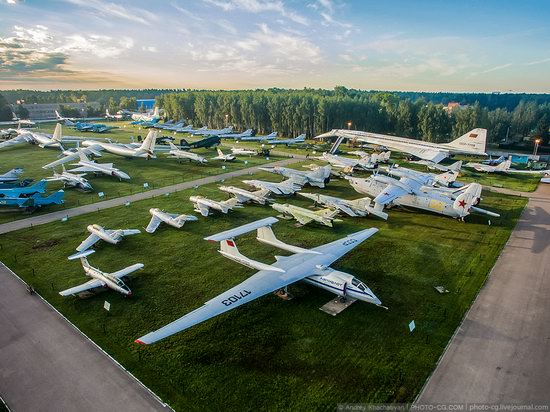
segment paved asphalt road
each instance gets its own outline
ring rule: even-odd
[[[278,166],[283,166],[300,161],[302,157],[297,156],[294,158],[290,158],[271,163],[239,170],[222,174],[210,176],[195,180],[129,195],[69,209],[64,209],[47,214],[39,215],[2,224],[0,224],[0,234],[6,233],[33,226],[35,226],[60,220],[65,217],[73,217],[88,213],[123,205],[127,202],[134,202],[166,194],[191,188],[198,185],[199,186],[244,175],[251,173],[257,172],[259,167]]]
[[[447,402],[490,403],[550,403],[550,185],[541,184],[536,192],[532,194],[519,222],[488,279],[417,401],[418,404]]]
[[[4,265],[0,263],[0,395],[12,411],[74,411],[87,412],[130,411],[134,412],[147,411],[169,411],[170,409],[159,402],[155,396],[101,351],[39,297],[28,293],[24,284],[11,273]]]

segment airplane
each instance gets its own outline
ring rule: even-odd
[[[236,160],[236,156],[232,153],[226,154],[225,155],[219,147],[217,148],[216,148],[218,155],[212,158],[212,160],[221,160],[225,162],[228,161],[232,161]]]
[[[369,214],[373,214],[385,220],[388,218],[388,214],[380,211],[371,206],[372,200],[367,197],[351,200],[344,199],[336,197],[314,193],[308,193],[300,192],[298,195],[308,198],[314,201],[314,203],[329,208],[335,209],[340,211],[351,217],[364,217]]]
[[[188,142],[184,139],[180,139],[180,146],[183,148],[210,148],[210,147],[219,145],[221,142],[221,138],[218,136],[210,136],[194,142]]]
[[[117,155],[129,158],[135,157],[149,159],[157,157],[154,153],[156,140],[158,132],[155,130],[151,130],[140,146],[136,147],[131,144],[108,143],[89,140],[85,140],[81,143],[84,147],[88,147],[94,150],[99,150],[103,149],[107,152]]]
[[[185,122],[181,121],[177,123],[166,124],[168,123],[160,124],[156,123],[155,128],[160,129],[166,131],[171,131],[176,132],[185,128],[188,130],[192,128],[192,125],[184,126],[184,123]]]
[[[152,208],[148,211],[152,216],[152,217],[148,225],[144,230],[148,233],[154,233],[158,227],[162,222],[179,229],[188,221],[197,221],[198,219],[196,216],[183,214],[180,215],[168,213],[158,208]]]
[[[231,150],[232,154],[235,155],[246,155],[251,156],[256,155],[258,154],[256,150],[242,148],[238,148],[232,147]]]
[[[88,156],[101,157],[101,153],[99,151],[103,149],[100,147],[93,148],[90,147],[86,148],[73,148],[65,150],[62,150],[62,157],[41,167],[44,169],[54,168],[65,163],[75,160],[80,158],[80,152],[81,152]]]
[[[374,153],[370,154],[364,151],[361,150],[355,151],[348,152],[348,154],[358,156],[361,158],[365,158],[365,161],[367,157],[368,157],[372,163],[387,163],[389,160],[391,156],[391,151],[385,151],[377,153]],[[328,153],[335,154],[331,152],[330,152]]]
[[[19,129],[7,128],[9,129],[1,129],[0,132],[0,138],[6,140],[10,139],[18,135],[18,131]]]
[[[312,158],[327,162],[331,165],[337,168],[341,168],[346,173],[352,173],[354,169],[371,170],[377,167],[377,164],[370,161],[370,157],[368,156],[356,159],[335,155],[326,152],[319,156]]]
[[[496,159],[494,159],[490,156],[489,155],[489,159],[483,161],[480,163],[487,165],[495,166],[505,161],[506,160],[505,156],[502,155]]]
[[[241,137],[240,140],[245,142],[254,141],[264,141],[276,138],[278,133],[277,132],[273,132],[268,135],[259,136],[261,135],[249,136]]]
[[[132,296],[132,292],[122,279],[127,277],[134,272],[143,268],[145,266],[141,263],[137,263],[115,272],[111,273],[104,272],[90,265],[86,257],[87,255],[83,254],[80,258],[85,275],[93,279],[80,285],[58,292],[62,296],[75,296],[88,293],[93,293],[95,290],[108,288],[116,291],[128,297]]]
[[[119,127],[114,126],[108,126],[104,124],[96,123],[91,123],[81,122],[77,121],[76,123],[66,120],[64,124],[77,130],[81,132],[85,132],[104,133]]]
[[[375,228],[366,229],[352,234],[340,239],[311,249],[306,249],[285,243],[275,237],[271,225],[279,220],[273,217],[269,217],[220,233],[204,238],[212,242],[220,242],[220,253],[225,257],[236,262],[259,271],[241,283],[205,303],[204,305],[163,327],[138,338],[134,341],[139,344],[151,344],[243,305],[270,293],[279,291],[287,295],[287,287],[292,284],[301,280],[335,294],[343,300],[359,300],[382,307],[381,302],[371,290],[360,280],[350,274],[333,269],[329,266],[379,231]],[[293,253],[289,256],[276,256],[276,262],[270,265],[253,260],[241,254],[235,243],[235,237],[257,230],[257,241]]]
[[[131,119],[135,121],[131,123],[134,124],[139,124],[145,122],[153,123],[157,123],[160,119],[159,107],[155,107],[152,113],[143,113],[126,111],[130,114]]]
[[[166,129],[165,127],[165,130],[168,130],[174,132],[174,134],[179,133],[189,133],[192,129],[193,131],[193,125],[190,124],[190,125],[178,127],[179,128],[172,128]]]
[[[326,209],[318,210],[314,211],[289,204],[283,204],[275,203],[270,206],[281,213],[283,218],[290,216],[297,220],[299,226],[305,225],[313,221],[325,226],[333,227],[333,222],[342,222],[342,219],[335,219],[339,212],[338,210]]]
[[[242,207],[239,203],[237,199],[233,198],[229,199],[225,201],[217,201],[206,198],[202,196],[192,196],[188,199],[194,204],[194,210],[202,215],[202,216],[207,217],[210,213],[210,209],[216,210],[226,214],[232,209]]]
[[[462,161],[458,161],[448,166],[439,163],[435,163],[430,161],[424,160],[420,160],[416,161],[413,161],[410,163],[423,165],[425,166],[430,170],[437,170],[445,172],[451,171],[454,172],[460,172],[462,167]]]
[[[23,168],[17,167],[1,175],[0,176],[0,183],[12,183],[17,181],[22,174],[23,174],[24,170]]]
[[[343,129],[334,129],[329,132],[317,136],[316,139],[335,136],[340,137],[335,145],[337,147],[340,141],[345,138],[376,145],[409,154],[423,160],[427,160],[438,163],[445,158],[449,157],[454,154],[481,155],[485,156],[487,129],[477,128],[448,143],[434,143],[413,139],[368,132]]]
[[[257,180],[243,180],[242,182],[257,189],[267,190],[274,194],[281,195],[294,195],[297,191],[301,190],[301,186],[292,179],[288,179],[282,182],[273,182]]]
[[[472,162],[465,164],[465,167],[472,168],[478,172],[495,173],[507,173],[510,169],[511,163],[511,159],[507,159],[506,161],[502,162],[495,166],[487,164]]]
[[[544,177],[543,179],[542,177],[540,182],[543,183],[550,183],[550,177]]]
[[[426,173],[398,166],[388,167],[381,168],[378,170],[382,171],[391,176],[396,176],[400,178],[410,178],[422,182],[423,185],[430,186],[450,187],[454,187],[459,172],[452,172],[452,171],[441,173],[443,174]],[[459,187],[463,185],[461,184],[456,186]]]
[[[398,180],[388,176],[378,175],[373,175],[366,179],[351,177],[346,177],[353,189],[360,193],[372,196],[375,204],[375,210],[382,211],[384,207],[390,207],[395,205],[415,208],[451,217],[462,220],[471,213],[481,214],[493,217],[500,217],[500,215],[477,207],[481,198],[481,185],[477,183],[471,183],[453,191],[425,186],[427,182],[414,179],[410,177],[403,177]]]
[[[263,189],[252,192],[247,190],[232,186],[220,186],[219,188],[220,190],[229,194],[239,201],[239,203],[245,203],[251,201],[263,205],[272,201],[268,197],[271,192],[267,189]]]
[[[71,260],[85,256],[95,252],[92,248],[98,241],[102,240],[110,244],[117,244],[126,236],[138,234],[142,232],[137,229],[119,229],[113,230],[107,229],[97,224],[92,224],[87,226],[86,230],[91,234],[79,244],[76,248],[77,253],[70,256],[68,259]]]
[[[5,183],[0,182],[0,189],[13,189],[30,186],[29,185],[33,182],[33,179],[27,178],[20,181]]]
[[[48,196],[42,196],[42,192],[35,192],[29,196],[19,197],[10,197],[8,196],[0,197],[0,206],[11,206],[23,209],[26,211],[32,212],[38,208],[54,204],[59,205],[64,203],[64,190],[60,190]]]
[[[114,167],[114,163],[99,163],[90,160],[82,150],[83,149],[79,149],[80,161],[77,163],[71,165],[76,166],[80,166],[76,168],[69,170],[70,173],[79,172],[92,172],[95,174],[103,174],[116,177],[120,180],[124,179],[129,180],[130,176],[122,171]]]
[[[130,116],[131,115],[119,113],[112,115],[110,114],[108,108],[105,113],[105,117],[106,119],[115,120],[124,120],[129,118]]]
[[[203,128],[194,130],[190,130],[189,133],[193,135],[215,135],[219,137],[219,136],[232,133],[233,129],[234,128],[230,126],[222,129],[209,129]]]
[[[253,129],[248,129],[241,133],[232,133],[222,134],[218,134],[218,136],[222,138],[241,139],[254,136],[253,135]]]
[[[306,134],[302,134],[294,138],[288,139],[275,139],[269,140],[268,139],[267,144],[272,145],[283,144],[288,146],[294,144],[303,143],[305,142]]]
[[[62,173],[53,172],[53,176],[45,179],[47,181],[59,181],[63,182],[63,187],[74,187],[79,189],[85,192],[89,192],[93,191],[92,185],[84,178],[85,174],[74,174],[66,171],[64,165],[62,165]]]
[[[171,142],[169,142],[170,150],[167,156],[173,158],[180,160],[184,159],[197,162],[201,164],[204,164],[208,162],[206,158],[195,153],[188,151],[179,149],[179,148]]]
[[[38,193],[42,194],[46,192],[47,181],[43,179],[36,183],[31,186],[11,187],[5,188],[0,189],[0,198],[10,198],[27,197],[30,195]]]
[[[306,184],[322,188],[329,182],[331,173],[331,166],[327,165],[314,171],[304,171],[283,167],[259,167],[260,170],[278,174],[291,179],[296,183],[302,186]]]
[[[13,144],[27,142],[36,144],[42,148],[63,148],[62,143],[71,143],[80,142],[85,139],[74,136],[63,136],[62,131],[62,126],[58,123],[55,127],[53,135],[43,133],[25,130],[21,130],[19,136],[6,142],[0,143],[0,148],[9,146]],[[14,139],[18,139],[15,142]]]

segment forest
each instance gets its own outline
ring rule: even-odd
[[[476,127],[488,128],[489,141],[500,142],[507,138],[516,140],[526,137],[542,139],[542,144],[547,145],[549,140],[550,114],[550,94],[488,93],[410,92],[365,91],[338,86],[331,90],[317,89],[292,90],[275,88],[269,89],[222,91],[162,89],[127,90],[64,90],[48,91],[14,90],[3,91],[0,100],[0,121],[12,116],[10,111],[5,108],[6,104],[23,100],[28,103],[100,102],[101,109],[88,115],[95,116],[106,109],[112,112],[122,109],[139,110],[136,98],[156,98],[158,106],[163,109],[166,118],[183,119],[197,126],[222,127],[229,123],[239,130],[251,127],[259,133],[279,132],[283,136],[293,136],[304,132],[311,137],[334,128],[348,128],[407,136],[433,142],[445,141],[459,136]],[[446,105],[451,102],[460,103],[460,107],[449,110]]]

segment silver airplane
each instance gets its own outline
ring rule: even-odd
[[[388,214],[379,210],[377,210],[371,205],[372,203],[371,199],[367,197],[351,200],[344,199],[336,197],[314,193],[308,193],[300,192],[298,195],[308,198],[314,201],[314,203],[330,208],[338,210],[352,217],[363,217],[369,214],[373,214],[385,220],[388,218]]]
[[[79,150],[87,156],[100,157],[103,155],[98,151],[103,149],[98,146],[97,150],[90,148],[75,148],[64,150],[62,150],[61,155],[59,159],[47,164],[41,167],[44,169],[54,168],[65,163],[75,160],[80,158]]]
[[[219,137],[223,138],[240,139],[250,137],[253,135],[253,129],[248,129],[241,133],[232,133],[222,134],[218,134]]]
[[[273,132],[268,135],[264,135],[262,136],[258,135],[245,137],[241,137],[240,140],[243,141],[247,142],[254,141],[264,141],[274,139],[276,138],[278,133],[277,132]]]
[[[351,177],[346,177],[355,191],[372,196],[376,210],[381,210],[385,207],[390,207],[394,205],[410,207],[448,216],[462,220],[471,213],[481,214],[493,217],[500,217],[500,215],[477,207],[481,198],[481,185],[477,183],[471,183],[458,189],[435,188],[427,185],[429,181],[421,181],[411,177],[402,177],[398,180],[389,176],[379,175],[373,175],[366,179]]]
[[[133,235],[141,233],[141,231],[137,229],[119,229],[113,230],[107,229],[97,224],[87,225],[86,229],[91,234],[76,247],[77,253],[72,255],[68,258],[71,260],[78,258],[85,254],[87,255],[94,252],[92,248],[98,241],[102,240],[110,244],[117,244],[126,236]]]
[[[460,172],[462,167],[462,161],[458,161],[448,166],[442,164],[436,163],[426,160],[420,160],[416,161],[412,161],[411,163],[418,164],[426,166],[429,170],[437,170],[445,172],[449,171],[456,172]]]
[[[376,296],[361,280],[350,274],[333,269],[329,266],[376,233],[379,229],[371,228],[357,232],[335,241],[311,249],[307,249],[287,244],[276,238],[270,226],[278,220],[274,216],[241,226],[231,230],[210,236],[204,239],[213,242],[220,242],[220,253],[225,257],[243,265],[259,271],[238,285],[211,299],[202,306],[161,328],[134,340],[140,344],[151,344],[229,311],[273,292],[281,291],[285,293],[288,286],[301,280],[335,294],[343,300],[360,300],[381,307],[381,302]],[[253,260],[241,254],[235,243],[235,237],[257,229],[257,241],[293,253],[289,256],[277,256],[275,262],[270,265]]]
[[[84,153],[81,149],[77,149],[79,150],[80,160],[78,163],[71,165],[76,166],[80,166],[76,168],[68,171],[72,173],[77,172],[92,172],[95,174],[103,174],[116,177],[120,180],[124,179],[129,180],[130,176],[124,172],[114,167],[114,163],[96,163],[95,161],[91,161]]]
[[[243,180],[242,182],[257,189],[267,190],[274,194],[279,195],[294,195],[297,191],[301,190],[301,186],[291,179],[288,179],[282,182],[272,182],[257,180]]]
[[[53,172],[53,176],[45,179],[45,180],[50,181],[60,181],[63,183],[63,187],[73,187],[81,190],[87,192],[93,191],[92,185],[82,176],[85,176],[85,173],[81,174],[76,174],[66,171],[64,165],[62,165],[62,173]]]
[[[107,288],[114,290],[128,297],[132,295],[132,292],[122,279],[127,277],[134,272],[143,268],[144,266],[141,262],[112,273],[106,273],[90,265],[85,255],[79,257],[86,276],[87,276],[93,279],[78,286],[67,289],[58,293],[62,296],[67,296],[84,294]]]
[[[52,135],[23,129],[18,129],[19,135],[7,141],[0,143],[0,148],[10,147],[11,146],[22,143],[30,143],[35,144],[42,148],[62,148],[62,143],[71,143],[84,141],[84,139],[80,137],[70,136],[63,136],[62,131],[62,126],[58,123],[56,126]]]
[[[378,169],[391,176],[395,176],[401,178],[410,178],[423,183],[423,185],[429,186],[452,187],[456,182],[458,175],[458,171],[449,171],[441,174],[427,173],[422,172],[402,167],[397,166],[393,167],[386,167]],[[462,184],[458,184],[458,186],[463,186]]]
[[[199,129],[194,130],[190,130],[189,133],[193,135],[214,135],[218,136],[232,133],[233,129],[233,127],[228,127],[221,129],[208,129],[204,127]]]
[[[256,155],[258,154],[256,150],[251,149],[241,148],[232,147],[231,150],[232,154],[235,155],[246,155],[251,156]]]
[[[346,173],[352,173],[356,169],[367,170],[371,170],[376,168],[376,163],[371,162],[370,157],[367,156],[357,159],[340,156],[328,153],[324,153],[320,156],[314,157],[312,158],[327,162],[331,165],[337,168],[341,168]]]
[[[174,158],[179,160],[183,159],[196,162],[202,164],[208,163],[207,159],[195,153],[189,151],[183,150],[179,148],[171,142],[169,144],[171,150],[167,154],[168,157]]]
[[[278,174],[291,179],[296,183],[302,186],[306,184],[322,188],[329,182],[331,173],[331,166],[327,165],[314,171],[304,171],[283,167],[259,167],[260,170]]]
[[[251,192],[247,190],[232,186],[220,186],[219,188],[220,190],[229,194],[235,198],[240,203],[252,202],[263,205],[272,201],[273,200],[269,199],[270,191],[266,189],[256,190],[258,191]]]
[[[289,204],[283,204],[275,203],[270,206],[281,213],[283,217],[291,216],[298,221],[300,226],[305,225],[313,221],[325,226],[333,227],[333,222],[341,222],[342,220],[336,218],[340,210],[328,209],[330,208],[314,211]]]
[[[206,198],[202,196],[192,196],[188,199],[194,204],[194,210],[202,215],[202,216],[207,217],[210,213],[210,209],[216,210],[226,214],[232,209],[242,207],[239,203],[237,199],[233,198],[225,201],[217,201]]]
[[[152,217],[148,225],[144,230],[148,233],[154,233],[158,227],[163,222],[171,226],[179,229],[188,221],[197,221],[198,219],[196,216],[184,214],[174,214],[168,213],[158,208],[151,208],[149,211]]]
[[[150,130],[147,136],[143,141],[141,145],[137,147],[131,144],[111,143],[100,142],[92,140],[86,140],[82,142],[82,146],[97,150],[100,148],[110,153],[129,158],[135,157],[149,159],[157,157],[154,152],[158,131],[154,130]]]
[[[23,173],[25,169],[17,167],[1,175],[0,176],[0,183],[11,183],[16,182]]]
[[[212,158],[212,160],[221,160],[225,162],[228,161],[233,161],[237,158],[236,157],[233,153],[224,154],[220,148],[218,146],[216,149],[218,155]]]
[[[294,144],[303,143],[305,142],[306,134],[302,134],[294,138],[288,139],[272,139],[267,141],[267,144],[272,145],[274,145],[283,144],[288,146]]]
[[[507,173],[510,169],[511,163],[511,159],[508,159],[496,165],[492,165],[480,163],[470,162],[465,165],[465,167],[472,168],[479,172],[492,173]]]

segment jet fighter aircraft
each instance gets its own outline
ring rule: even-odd
[[[341,222],[342,220],[336,218],[339,212],[338,210],[328,209],[329,208],[315,211],[288,204],[283,204],[275,203],[270,206],[281,213],[284,217],[291,216],[297,220],[300,225],[305,225],[313,221],[325,226],[333,227],[333,222]]]
[[[102,240],[111,244],[117,244],[126,236],[133,235],[141,233],[141,231],[137,229],[119,229],[113,230],[107,229],[97,224],[87,225],[87,230],[90,234],[86,239],[82,241],[76,249],[78,253],[74,254],[69,257],[70,260],[81,257],[85,252],[87,256],[95,251],[91,249],[98,241]]]
[[[231,150],[232,154],[235,155],[246,155],[251,156],[256,155],[258,154],[256,150],[251,149],[241,148],[232,147]]]
[[[170,150],[167,156],[173,158],[180,160],[183,159],[191,161],[194,161],[198,163],[203,164],[208,162],[204,157],[190,151],[182,150],[172,143],[169,142]]]
[[[343,299],[355,299],[381,306],[381,302],[363,282],[352,275],[334,269],[329,266],[376,233],[379,229],[371,228],[357,232],[335,241],[311,249],[307,249],[287,244],[276,238],[270,226],[278,221],[275,217],[270,217],[204,238],[209,241],[220,242],[220,253],[225,257],[236,262],[259,271],[238,285],[210,300],[200,307],[167,325],[155,331],[138,338],[135,342],[141,344],[151,344],[236,308],[263,296],[280,290],[286,292],[287,286],[301,280],[338,295]],[[257,241],[291,252],[290,256],[276,256],[276,262],[270,265],[253,260],[241,254],[234,240],[237,236],[257,230]]]
[[[305,142],[306,134],[302,134],[294,138],[286,139],[272,139],[267,141],[267,144],[272,145],[274,145],[283,144],[287,146],[295,144],[303,143]]]
[[[470,162],[465,165],[465,167],[472,168],[479,172],[494,173],[507,173],[510,169],[511,163],[511,159],[508,159],[503,162],[496,164],[498,165],[493,165],[480,163]]]
[[[272,201],[269,198],[270,191],[266,189],[259,190],[252,192],[247,190],[232,186],[220,186],[219,189],[229,194],[239,201],[239,203],[253,202],[259,204],[264,205]]]
[[[301,190],[301,186],[292,179],[288,179],[284,181],[277,183],[278,182],[273,182],[257,180],[243,180],[242,182],[250,186],[254,187],[258,189],[264,189],[269,191],[274,194],[279,195],[294,195],[297,191]]]
[[[259,167],[260,170],[278,174],[291,179],[296,183],[302,186],[306,184],[322,188],[330,181],[331,167],[332,166],[328,165],[313,171],[304,171],[283,167]]]
[[[216,149],[218,154],[217,156],[212,158],[212,160],[221,160],[225,162],[226,161],[234,161],[236,158],[237,157],[233,154],[232,153],[224,154],[220,148],[218,146]]]
[[[134,272],[143,268],[144,266],[141,262],[112,273],[106,273],[90,265],[85,255],[79,257],[86,276],[91,277],[92,279],[80,285],[58,292],[62,296],[74,296],[82,294],[89,293],[106,288],[114,290],[128,297],[132,295],[132,292],[122,279],[125,278]]]
[[[194,210],[202,215],[202,216],[207,217],[210,213],[210,209],[216,210],[226,214],[231,210],[235,208],[242,207],[239,203],[237,199],[233,198],[225,201],[217,201],[206,198],[202,196],[192,196],[188,199],[194,204]]]
[[[163,222],[171,226],[179,229],[188,221],[196,221],[199,219],[197,217],[192,215],[182,214],[181,215],[168,213],[158,208],[152,208],[148,211],[152,216],[152,217],[145,231],[148,233],[154,233],[160,224]]]
[[[353,200],[349,200],[331,196],[314,193],[308,193],[300,192],[298,195],[311,199],[317,204],[323,205],[323,206],[341,211],[347,215],[353,217],[363,217],[369,214],[373,214],[385,220],[388,218],[388,214],[379,210],[376,210],[372,205],[371,207],[372,202],[370,198],[366,197]]]
[[[1,175],[0,176],[0,183],[12,183],[17,181],[22,174],[23,174],[24,170],[23,168],[17,167]]]
[[[68,171],[72,173],[77,172],[92,172],[95,174],[103,174],[116,177],[120,180],[124,179],[129,180],[130,176],[124,172],[114,167],[114,163],[98,163],[94,161],[89,160],[88,158],[81,149],[79,149],[80,161],[72,165],[80,166],[76,168]]]
[[[80,152],[84,153],[87,156],[100,157],[102,156],[100,152],[102,149],[101,147],[97,147],[93,148],[87,147],[89,148],[75,148],[64,150],[62,150],[61,157],[59,159],[42,166],[43,169],[54,168],[58,166],[71,161],[76,160],[80,158]]]
[[[370,157],[367,156],[357,159],[334,155],[326,152],[319,156],[313,158],[324,161],[337,168],[341,168],[346,173],[352,173],[354,169],[371,170],[377,167],[377,164],[370,161]]]
[[[81,174],[76,174],[66,171],[64,165],[62,165],[62,173],[53,172],[53,176],[45,179],[47,181],[59,181],[63,182],[63,187],[73,187],[81,190],[87,192],[93,191],[92,185],[82,176],[85,176],[85,173]]]
[[[243,137],[240,138],[241,141],[249,142],[252,141],[258,141],[262,142],[268,140],[274,139],[276,138],[278,133],[277,132],[273,132],[268,135],[264,135],[262,136],[258,135]]]

